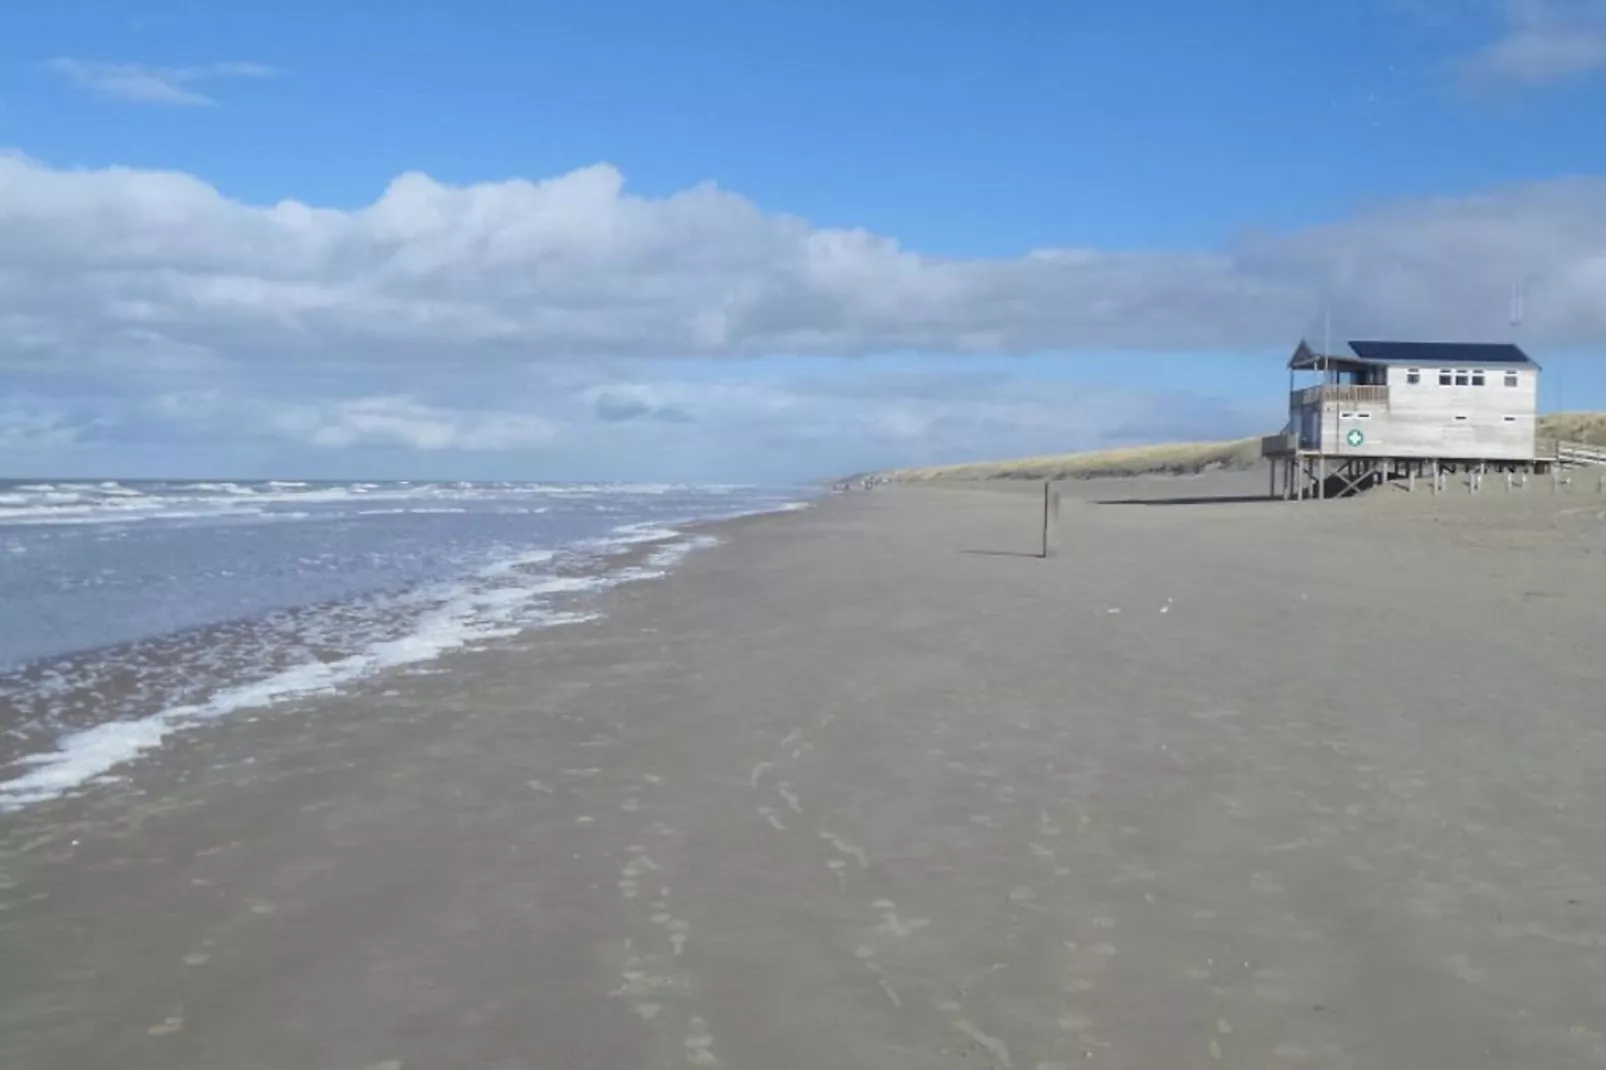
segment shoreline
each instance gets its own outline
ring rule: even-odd
[[[0,821],[0,1062],[48,1070],[351,1067],[849,1067],[1412,1066],[1591,1065],[1606,1049],[1591,1016],[1606,997],[1605,729],[1597,718],[1606,528],[1592,519],[1606,503],[1380,499],[1313,508],[1233,501],[1166,507],[1068,502],[1062,557],[1034,558],[1034,503],[1017,495],[902,489],[831,498],[804,512],[734,521],[719,552],[689,556],[666,583],[621,584],[601,596],[600,618],[450,655],[440,668],[181,735],[119,782]]]
[[[471,604],[456,612],[443,606],[449,633],[429,643],[407,637],[377,642],[356,653],[317,652],[311,660],[292,662],[256,678],[221,679],[193,698],[136,716],[101,719],[30,716],[0,701],[0,729],[8,729],[0,750],[0,816],[76,791],[159,748],[170,735],[244,712],[323,697],[410,665],[429,664],[459,649],[513,637],[523,630],[557,627],[590,619],[586,604],[616,585],[667,577],[687,555],[718,543],[718,530],[747,518],[799,511],[811,505],[806,499],[724,516],[626,523],[606,537],[585,539],[568,546],[522,552],[480,571],[482,578],[541,568],[550,575],[519,591],[528,606],[503,615],[493,603],[488,618]],[[261,623],[255,618],[222,622],[185,631],[42,659],[15,673],[20,680],[60,678],[65,668],[107,660],[162,664],[175,660],[174,650],[213,645],[218,637],[247,631]],[[76,705],[86,709],[119,698],[97,686]],[[296,607],[294,613],[314,613],[329,607]],[[468,584],[472,575],[435,585]]]

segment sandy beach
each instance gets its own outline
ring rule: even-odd
[[[1076,484],[1067,489],[1060,557],[1038,560],[1033,492],[884,488],[718,528],[725,545],[693,554],[667,579],[620,586],[600,599],[598,620],[538,631],[352,691],[196,728],[84,795],[0,816],[0,1066],[29,1070],[300,1068],[542,1070],[1312,1067],[1316,1068],[1606,1067],[1606,501],[1588,484],[1290,505],[1243,499],[1265,491],[1262,475]]]

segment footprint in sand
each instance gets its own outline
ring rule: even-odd
[[[709,1067],[722,1065],[712,1050],[713,1039],[707,1022],[699,1017],[694,1017],[689,1020],[685,1044],[686,1062],[693,1067]]]
[[[823,831],[819,834],[821,839],[826,840],[834,849],[855,859],[861,868],[868,868],[867,855],[863,849],[827,831]]]
[[[862,962],[875,979],[878,985],[895,1008],[902,1008],[902,1000],[883,972],[874,962],[875,952],[871,946],[861,945],[855,950],[855,956]]]
[[[689,922],[679,918],[671,918],[667,924],[669,930],[673,955],[678,956],[683,953],[689,936]]]
[[[895,937],[900,939],[930,925],[930,920],[925,918],[901,919],[896,912],[896,905],[891,900],[877,900],[873,905],[881,914],[882,920],[875,930],[878,933]]]
[[[967,1019],[959,1018],[952,1023],[954,1028],[968,1037],[991,1055],[994,1060],[1007,1070],[1011,1070],[1012,1066],[1011,1056],[1007,1047],[1001,1039],[984,1033]]]

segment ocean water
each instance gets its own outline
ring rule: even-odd
[[[800,493],[735,487],[453,483],[174,482],[0,482],[0,812],[66,794],[109,774],[190,724],[319,693],[405,666],[424,667],[444,652],[590,616],[589,595],[615,584],[662,575],[687,553],[715,540],[684,528],[697,522],[803,506]]]

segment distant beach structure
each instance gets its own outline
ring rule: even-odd
[[[1476,492],[1490,472],[1525,481],[1528,475],[1551,473],[1568,464],[1606,463],[1606,454],[1598,448],[1538,436],[1539,364],[1514,344],[1352,340],[1335,352],[1319,352],[1302,340],[1289,361],[1289,419],[1283,431],[1262,440],[1260,452],[1269,465],[1270,495],[1291,500],[1322,499],[1404,479],[1413,490],[1418,479],[1427,478],[1438,493],[1453,476]]]

